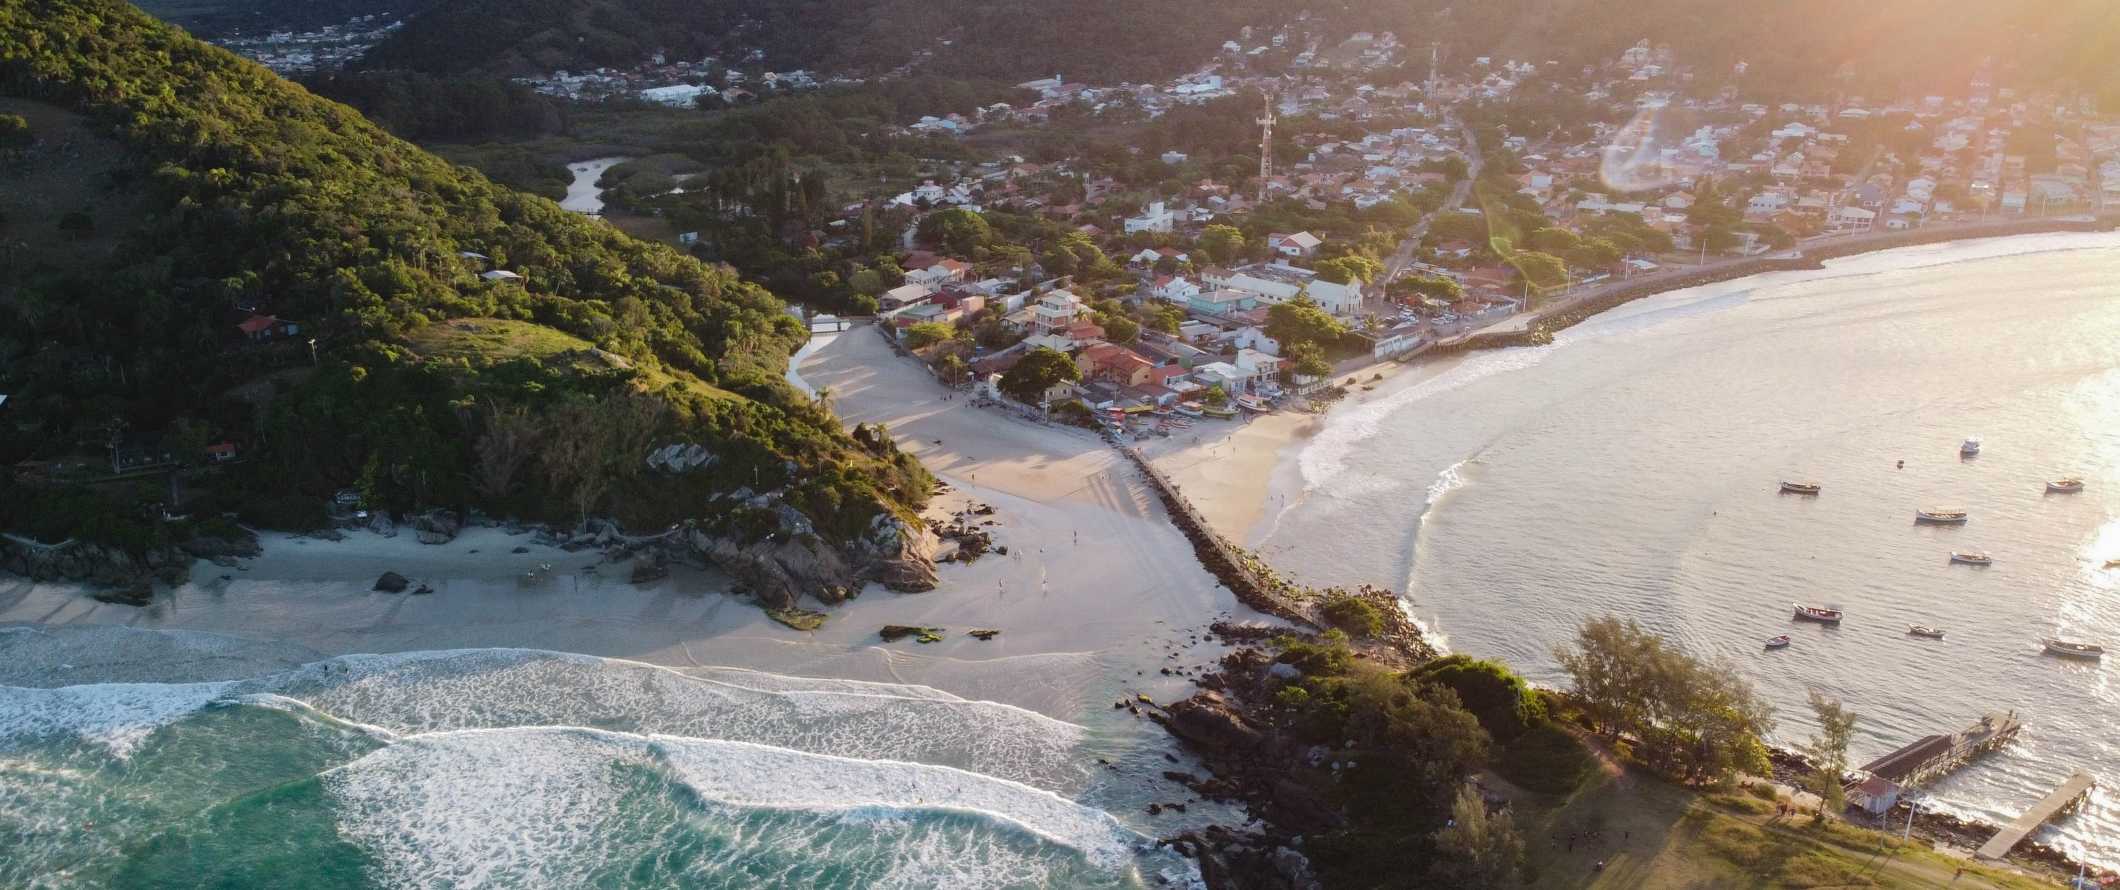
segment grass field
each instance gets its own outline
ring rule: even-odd
[[[1902,848],[1898,838],[1834,821],[1816,826],[1810,817],[1779,818],[1772,803],[1750,796],[1706,795],[1636,773],[1607,771],[1573,795],[1561,797],[1524,796],[1516,806],[1538,886],[1658,890],[1709,888],[1917,888],[1952,887],[2021,890],[2050,887],[2054,884],[2028,875],[1967,862],[1935,851],[1918,840]]]

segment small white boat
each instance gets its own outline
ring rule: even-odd
[[[1968,456],[1980,454],[1981,448],[1981,440],[1977,437],[1967,437],[1961,445],[1960,450],[1961,455]]]
[[[1909,626],[1907,633],[1912,636],[1941,640],[1945,638],[1945,633],[1942,629],[1925,625],[1915,624]]]
[[[1951,509],[1917,509],[1916,518],[1917,522],[1940,524],[1963,524],[1969,520],[1969,515],[1965,510]]]
[[[2094,660],[2102,658],[2104,650],[2100,645],[2088,643],[2066,641],[2050,638],[2041,640],[2046,652],[2060,656]]]
[[[2046,481],[2046,490],[2051,493],[2078,493],[2084,490],[2086,484],[2079,478],[2071,477]]]
[[[1963,552],[1955,551],[1950,554],[1950,563],[1976,566],[1988,566],[1992,564],[1992,559],[1988,554],[1980,552]]]
[[[1768,639],[1765,643],[1765,648],[1771,650],[1785,648],[1791,644],[1791,638],[1787,635],[1781,635]]]
[[[1175,411],[1179,414],[1188,417],[1192,417],[1196,418],[1202,416],[1202,408],[1199,404],[1191,402],[1182,402],[1175,406]]]
[[[1841,610],[1801,604],[1793,604],[1795,618],[1801,620],[1808,620],[1831,624],[1838,624],[1844,616]]]
[[[1816,495],[1820,493],[1821,487],[1818,483],[1783,480],[1780,484],[1780,491],[1791,494],[1806,495]]]

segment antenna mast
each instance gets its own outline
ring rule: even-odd
[[[1275,119],[1272,93],[1262,91],[1263,107],[1262,114],[1256,121],[1262,128],[1260,151],[1259,181],[1257,187],[1259,203],[1263,204],[1266,200],[1269,182],[1272,176],[1272,130]]]

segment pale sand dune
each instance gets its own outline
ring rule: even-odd
[[[0,577],[0,623],[107,624],[191,630],[294,643],[331,653],[486,647],[540,648],[683,666],[723,665],[800,675],[927,684],[967,698],[1003,701],[1067,719],[1135,689],[1161,698],[1183,695],[1184,682],[1157,675],[1159,666],[1207,662],[1216,651],[1204,645],[1178,662],[1164,656],[1224,611],[1252,617],[1202,568],[1133,469],[1090,434],[1018,421],[941,398],[942,390],[909,361],[892,354],[873,330],[853,329],[811,353],[801,370],[808,384],[827,389],[848,423],[882,421],[956,490],[938,500],[937,509],[961,508],[969,499],[995,506],[995,539],[1012,552],[941,569],[942,587],[923,594],[896,594],[872,586],[858,599],[832,608],[825,628],[804,634],[771,622],[753,603],[724,594],[726,578],[690,570],[642,587],[627,584],[624,564],[584,573],[600,556],[531,545],[526,555],[508,552],[532,538],[473,528],[448,545],[420,546],[409,533],[389,540],[362,531],[337,542],[274,537],[243,572],[200,563],[190,582],[145,608],[100,604],[75,587]],[[952,632],[940,644],[880,643],[875,631],[886,623],[946,626]],[[432,584],[433,596],[391,595],[369,590],[384,570]],[[553,563],[551,580],[527,587],[516,579],[542,562]],[[970,639],[961,631],[983,627],[1003,630],[991,643]]]

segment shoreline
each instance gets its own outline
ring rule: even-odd
[[[1774,272],[1822,270],[1826,261],[1933,244],[2076,232],[2120,231],[2120,217],[2071,217],[1968,224],[1823,240],[1801,248],[1802,254],[1729,259],[1701,268],[1679,270],[1661,278],[1646,277],[1618,283],[1515,318],[1519,330],[1499,331],[1510,319],[1407,356],[1381,360],[1333,377],[1358,379],[1362,387],[1389,381],[1477,351],[1543,345],[1553,334],[1630,303],[1670,292]],[[1268,533],[1269,505],[1277,513],[1299,503],[1305,491],[1292,466],[1304,443],[1330,422],[1333,411],[1368,401],[1368,391],[1359,389],[1319,413],[1278,412],[1222,431],[1213,440],[1143,449],[1157,467],[1180,485],[1217,533],[1249,547]],[[1277,424],[1246,435],[1259,424]]]

